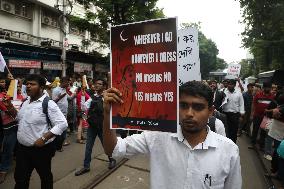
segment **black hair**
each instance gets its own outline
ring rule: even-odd
[[[208,102],[208,106],[211,107],[212,107],[213,103],[213,97],[214,95],[212,89],[207,85],[199,81],[190,81],[185,83],[179,87],[179,96],[181,97],[182,94],[184,94],[196,97],[203,97]]]
[[[272,87],[272,83],[268,82],[264,82],[263,84],[263,88],[271,88]]]
[[[63,81],[68,82],[69,82],[70,78],[69,80],[69,77],[62,77],[61,80],[61,82],[65,82]]]
[[[236,85],[236,80],[234,79],[230,79],[229,81],[228,79],[228,84],[231,84]]]
[[[45,87],[46,83],[46,79],[42,76],[37,74],[31,74],[27,76],[25,80],[28,81],[36,81],[39,85],[41,87]]]
[[[218,83],[217,80],[210,80],[208,83],[209,85],[213,83],[217,83],[216,84]]]
[[[96,82],[97,81],[102,81],[103,82],[103,86],[107,86],[107,84],[106,80],[105,80],[102,78],[98,78],[94,81]]]
[[[247,89],[249,87],[253,87],[255,85],[253,83],[249,83],[247,86]]]
[[[8,78],[3,74],[1,72],[0,76],[0,80],[6,80]]]

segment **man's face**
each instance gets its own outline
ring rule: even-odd
[[[38,82],[34,81],[27,81],[26,87],[27,89],[26,88],[27,95],[31,97],[32,98],[37,96],[40,95],[40,94],[42,91],[43,90],[42,87],[39,86]]]
[[[197,97],[184,94],[181,94],[179,101],[179,115],[180,123],[183,133],[187,133],[192,134],[200,132],[207,127],[208,118],[212,115],[214,107],[208,107],[208,103],[205,98],[201,97]]]
[[[266,87],[264,88],[263,89],[264,93],[268,94],[269,93],[271,92],[271,87]]]
[[[66,88],[70,85],[70,81],[68,80],[63,80],[61,84],[62,88]]]
[[[254,87],[252,86],[250,86],[247,88],[248,92],[249,93],[253,93]]]
[[[235,85],[236,84],[230,83],[229,82],[227,87],[229,91],[234,91]]]
[[[94,87],[95,85],[95,89],[96,91],[100,91],[104,90],[103,81],[99,80],[97,82],[96,80]]]
[[[0,82],[0,87],[1,89],[5,89],[6,87],[6,81],[3,79],[1,79]]]
[[[228,84],[227,80],[226,82],[225,80],[223,83],[224,88],[227,88]]]
[[[210,84],[210,88],[214,91],[215,91],[217,87],[217,83],[215,82],[211,82]]]

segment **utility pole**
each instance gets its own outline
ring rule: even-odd
[[[66,75],[66,66],[67,68],[66,61],[66,47],[68,47],[67,34],[68,27],[67,26],[67,15],[72,13],[72,2],[69,0],[57,0],[55,5],[55,9],[56,8],[60,11],[61,15],[60,14],[61,19],[59,20],[60,24],[60,28],[62,33],[62,52],[61,57],[62,73],[62,77],[65,77]],[[70,6],[70,10],[67,14],[67,6]],[[60,1],[61,3],[61,4],[59,3]]]
[[[65,44],[67,29],[66,12],[66,0],[63,0],[63,27],[62,31],[63,29],[62,45],[62,53],[61,57],[62,61],[62,77],[66,77],[66,49]]]

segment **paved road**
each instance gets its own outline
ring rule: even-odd
[[[52,168],[54,175],[54,189],[60,189],[64,188],[73,189],[87,188],[91,184],[95,182],[95,180],[108,171],[107,166],[107,158],[104,154],[102,147],[98,139],[94,147],[93,158],[94,158],[91,164],[91,169],[90,173],[77,177],[74,176],[75,169],[82,165],[85,145],[74,143],[75,138],[70,138],[73,143],[65,148],[64,152],[58,152],[53,160],[53,164]],[[149,162],[147,157],[143,156],[139,156],[129,160],[121,166],[95,187],[97,189],[149,189]],[[247,137],[244,135],[237,141],[240,148],[241,163],[242,167],[243,185],[243,189],[266,189],[268,188],[265,181],[262,167],[255,151],[247,149],[249,143]],[[13,169],[9,174],[5,183],[1,184],[0,188],[7,189],[13,188],[14,184],[13,175]],[[34,171],[31,180],[30,189],[36,189],[40,188],[40,182],[36,171]]]

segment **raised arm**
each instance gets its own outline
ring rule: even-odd
[[[122,99],[121,98],[122,94],[117,89],[113,88],[108,88],[104,93],[104,114],[103,133],[103,146],[106,154],[110,156],[112,156],[113,151],[117,143],[117,139],[115,130],[111,130],[110,127],[110,112],[111,104],[118,103],[123,103]]]

